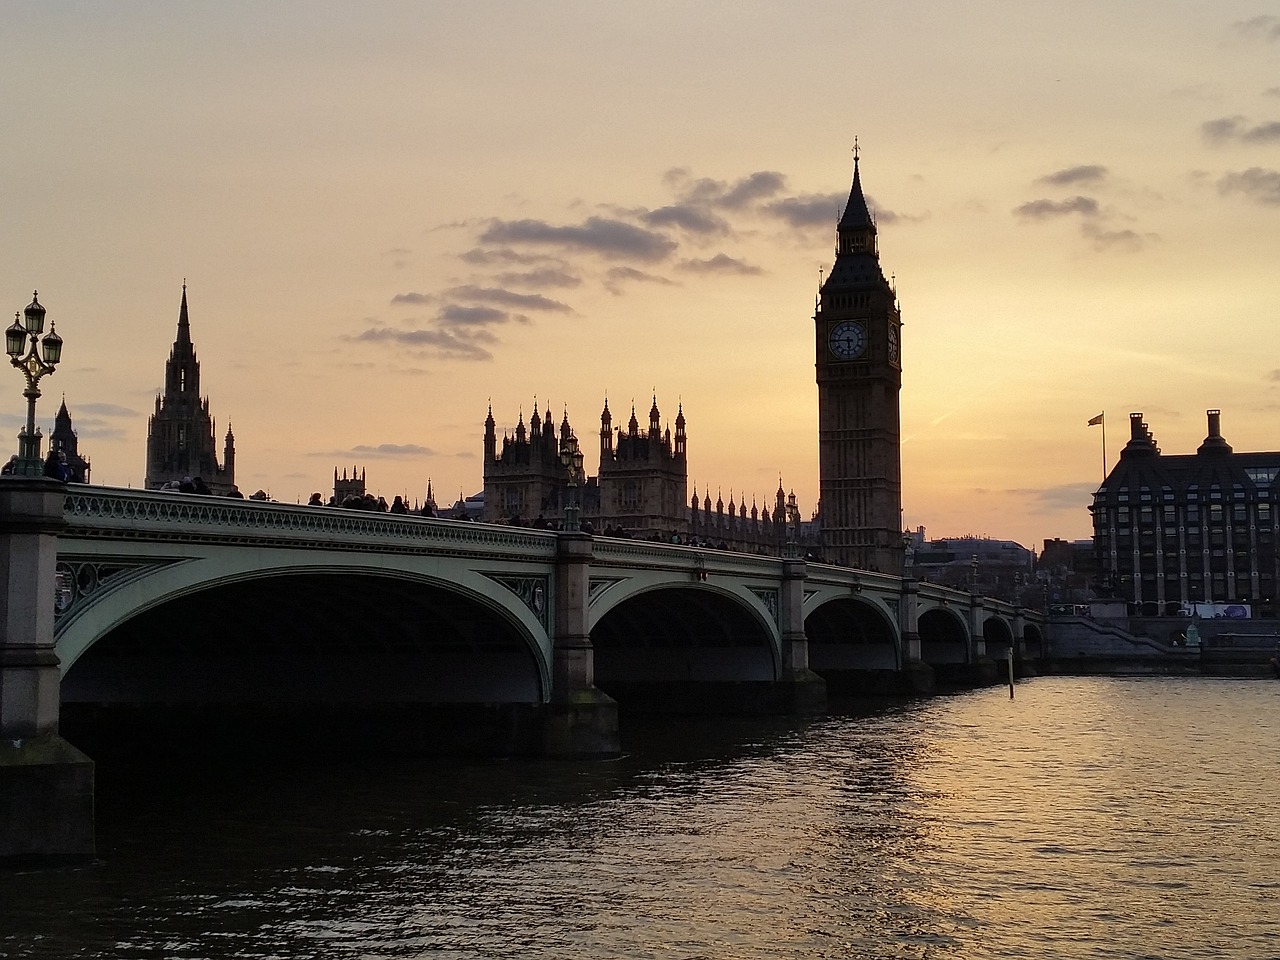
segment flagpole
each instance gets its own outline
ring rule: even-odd
[[[1102,419],[1101,425],[1102,429],[1102,479],[1104,483],[1107,475],[1106,435],[1105,426],[1105,411],[1101,413]]]
[[[1105,482],[1107,474],[1107,460],[1106,445],[1105,422],[1105,411],[1089,419],[1087,423],[1088,426],[1100,425],[1102,428],[1102,481]]]

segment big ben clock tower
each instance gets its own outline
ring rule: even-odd
[[[849,200],[839,222],[834,265],[820,290],[815,318],[816,376],[818,386],[820,506],[823,551],[828,562],[900,575],[903,567],[901,516],[900,421],[899,398],[901,388],[900,313],[894,290],[883,274],[878,258],[877,231],[862,191],[856,146],[855,167]]]

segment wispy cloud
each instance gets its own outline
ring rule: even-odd
[[[539,294],[525,294],[494,287],[482,287],[474,285],[463,285],[448,289],[445,294],[452,298],[499,304],[517,309],[553,312],[572,312],[571,308],[563,302],[551,299]]]
[[[497,274],[495,278],[499,283],[512,286],[552,287],[571,288],[580,286],[583,282],[581,278],[559,267],[545,267],[523,272],[505,272]]]
[[[709,178],[694,178],[687,168],[673,168],[664,175],[664,182],[675,191],[680,199],[686,203],[704,204],[725,209],[745,209],[786,189],[786,179],[783,174],[773,171],[757,171],[731,182]]]
[[[1141,250],[1151,241],[1159,238],[1153,234],[1141,234],[1131,229],[1111,230],[1103,229],[1095,223],[1090,222],[1083,225],[1083,232],[1091,241],[1095,249],[1100,251],[1116,249],[1135,252]]]
[[[644,262],[657,262],[668,258],[678,245],[664,235],[618,220],[599,217],[591,217],[577,225],[554,225],[542,220],[492,221],[480,237],[481,243],[522,244],[549,247],[596,254],[611,259],[632,259]]]
[[[390,302],[394,305],[419,305],[431,303],[436,299],[433,295],[416,292],[408,292],[395,295]]]
[[[477,247],[459,254],[459,259],[476,266],[491,266],[495,265],[508,266],[518,265],[529,266],[544,264],[551,258],[542,253],[530,253],[513,250],[509,248],[492,248],[486,249]]]
[[[507,312],[493,307],[450,304],[441,309],[438,319],[444,324],[468,327],[489,326],[508,323],[513,317]]]
[[[622,294],[624,283],[646,283],[664,286],[672,286],[677,285],[674,281],[666,277],[629,267],[615,267],[606,272],[604,283],[605,288],[616,296]]]
[[[1024,203],[1014,210],[1015,215],[1028,220],[1044,220],[1079,214],[1086,217],[1097,216],[1100,207],[1097,201],[1088,197],[1078,195],[1062,201],[1041,199]]]
[[[1053,186],[1096,185],[1101,183],[1108,177],[1108,170],[1105,166],[1093,164],[1069,167],[1040,177],[1035,182]]]
[[[1090,504],[1098,485],[1094,483],[1084,482],[1076,482],[1041,488],[1015,489],[1006,491],[1011,494],[1024,497],[1043,508],[1049,510],[1056,510],[1067,507],[1078,508]]]
[[[400,329],[378,326],[370,328],[351,338],[356,341],[373,343],[392,342],[410,348],[423,350],[440,359],[450,360],[483,361],[492,359],[492,353],[480,344],[494,341],[491,335],[486,336],[484,331],[473,331],[459,332],[447,329],[434,328],[418,329]]]
[[[730,227],[727,221],[703,206],[695,204],[677,204],[666,206],[644,213],[641,218],[647,225],[655,227],[675,227],[693,234],[723,236],[730,233]]]
[[[1254,144],[1280,143],[1280,121],[1272,121],[1250,126],[1245,117],[1237,115],[1207,121],[1201,124],[1201,131],[1205,140],[1213,144],[1237,143]]]
[[[839,215],[841,206],[847,199],[847,195],[835,193],[811,194],[782,198],[765,205],[762,209],[763,213],[783,221],[789,226],[798,229],[805,229],[817,226],[833,227]]]
[[[763,269],[759,267],[721,253],[709,259],[689,259],[681,261],[676,267],[680,270],[697,273],[708,274],[712,273],[746,275],[760,275],[764,273]]]
[[[1226,173],[1218,181],[1219,192],[1224,195],[1238,194],[1251,201],[1262,205],[1269,206],[1280,204],[1280,171],[1255,167],[1243,171]]]
[[[1238,21],[1232,24],[1232,29],[1241,36],[1252,39],[1261,39],[1268,42],[1280,41],[1280,17],[1269,15],[1261,15],[1244,21]]]
[[[432,456],[436,454],[432,448],[416,444],[402,444],[385,443],[374,446],[368,445],[356,445],[341,455],[348,456],[355,456],[363,458],[394,458]]]

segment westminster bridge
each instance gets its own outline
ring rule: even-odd
[[[239,716],[254,706],[310,717],[321,711],[335,730],[372,714],[401,729],[381,732],[382,741],[430,746],[430,740],[504,719],[511,747],[562,756],[617,753],[619,711],[820,712],[829,693],[908,693],[995,680],[994,657],[1038,658],[1042,653],[1043,619],[1007,604],[929,583],[786,558],[443,519],[8,478],[0,486],[6,593],[0,693],[0,743],[56,734],[61,714],[162,716],[161,709]]]

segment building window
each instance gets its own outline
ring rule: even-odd
[[[1224,516],[1223,506],[1220,504],[1212,504],[1209,509],[1209,519],[1211,523],[1220,524],[1223,522]]]
[[[640,490],[640,483],[636,480],[628,480],[623,483],[621,498],[621,506],[624,511],[634,511],[639,508],[641,499]]]

